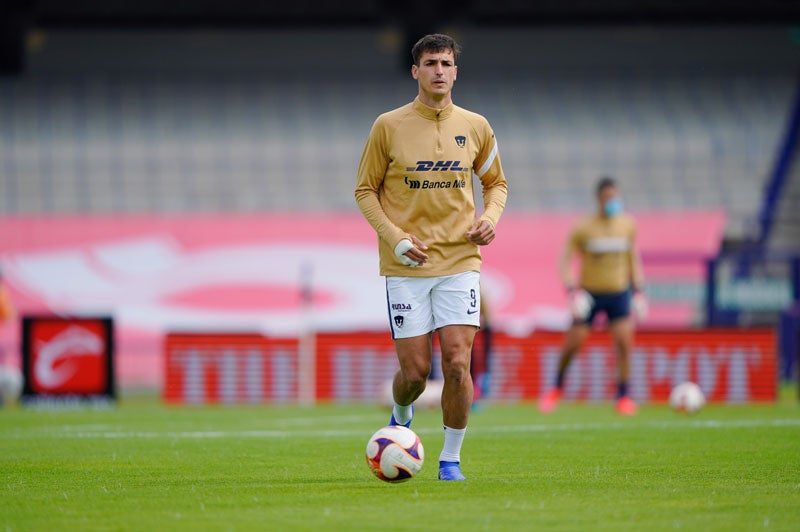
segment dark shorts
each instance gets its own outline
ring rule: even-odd
[[[588,317],[583,323],[589,324],[593,322],[597,314],[602,312],[606,314],[609,322],[630,316],[631,290],[626,290],[622,292],[606,294],[600,294],[589,292],[594,300],[591,310]]]

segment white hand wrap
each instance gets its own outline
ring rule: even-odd
[[[411,267],[415,267],[419,265],[419,263],[409,258],[404,254],[415,247],[414,246],[410,239],[402,239],[396,246],[394,250],[395,254],[404,265]]]
[[[571,292],[569,300],[569,308],[573,317],[580,320],[586,320],[589,316],[592,307],[594,303],[593,297],[586,291],[582,289],[576,289]]]
[[[637,319],[641,321],[645,320],[648,314],[649,306],[647,298],[643,292],[636,291],[632,298],[632,305],[634,313]]]

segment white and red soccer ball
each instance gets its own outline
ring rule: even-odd
[[[378,430],[369,440],[366,447],[366,461],[373,473],[380,479],[387,482],[402,482],[413,478],[420,470],[424,461],[424,451],[423,446],[417,434],[412,430],[403,426],[387,426]]]
[[[706,398],[701,389],[698,385],[692,382],[683,382],[672,389],[669,399],[669,404],[672,409],[678,412],[690,414],[694,414],[700,411],[704,406],[706,402]]]

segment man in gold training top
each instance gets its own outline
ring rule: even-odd
[[[413,102],[379,116],[374,123],[361,158],[355,195],[359,208],[378,235],[380,274],[386,277],[389,320],[400,367],[393,381],[394,405],[390,424],[409,426],[413,416],[413,402],[422,393],[431,370],[432,333],[436,330],[440,343],[444,385],[442,395],[444,446],[440,456],[440,480],[465,480],[460,468],[460,454],[473,396],[470,368],[471,347],[480,320],[480,293],[479,274],[482,258],[478,247],[489,244],[495,237],[495,228],[505,205],[507,190],[493,131],[484,117],[454,105],[450,94],[458,72],[456,61],[461,48],[450,36],[434,34],[421,38],[412,49],[411,75],[418,83],[418,95]],[[477,217],[473,194],[473,172],[481,181],[485,211]]]
[[[559,273],[570,297],[570,309],[574,320],[566,335],[560,356],[554,387],[546,392],[539,400],[539,410],[546,414],[553,411],[561,398],[566,372],[570,362],[588,337],[593,320],[598,313],[606,313],[617,356],[617,391],[616,410],[623,415],[634,415],[638,408],[628,394],[629,361],[634,335],[634,322],[630,315],[632,300],[635,313],[640,317],[645,316],[647,304],[642,291],[644,280],[639,256],[635,242],[636,232],[634,219],[622,212],[622,202],[617,185],[612,178],[604,177],[596,185],[597,213],[579,222],[570,235],[559,262]],[[575,284],[571,262],[576,255],[581,258],[580,282]]]

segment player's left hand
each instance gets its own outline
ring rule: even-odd
[[[471,228],[466,234],[468,240],[472,243],[478,245],[486,245],[493,241],[495,237],[495,232],[493,224],[486,219],[476,221]]]
[[[632,304],[633,310],[637,320],[642,321],[646,319],[649,309],[649,304],[646,295],[641,291],[636,291],[632,298]]]

